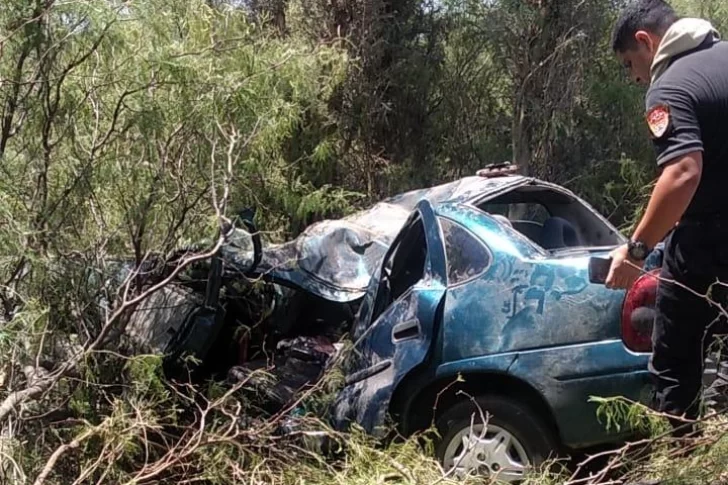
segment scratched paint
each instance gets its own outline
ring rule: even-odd
[[[526,245],[519,245],[517,252],[492,250],[493,261],[490,270],[469,284],[450,289],[447,295],[443,328],[443,358],[447,360],[462,359],[481,354],[511,351],[528,348],[595,341],[618,336],[621,299],[620,293],[607,290],[602,286],[589,284],[587,269],[589,254],[566,258],[537,253]],[[474,231],[490,249],[495,247],[490,243],[516,231],[504,226],[495,230],[491,218],[475,210],[462,207],[450,207],[439,210],[465,226],[479,228]]]
[[[562,442],[568,446],[585,447],[613,440],[618,437],[613,430],[609,430],[596,416],[597,405],[591,401],[591,397],[608,397],[621,396],[647,404],[650,396],[651,387],[647,366],[648,354],[635,354],[627,351],[619,340],[605,340],[592,343],[481,356],[457,361],[442,363],[437,369],[436,377],[446,379],[459,375],[472,376],[479,372],[505,373],[527,383],[542,395],[557,424]]]
[[[650,380],[647,368],[648,355],[628,352],[619,340],[604,340],[586,345],[558,347],[547,351],[541,350],[520,353],[509,371],[513,375],[532,383],[549,403],[557,423],[561,424],[560,428],[563,441],[573,446],[588,446],[610,438],[610,431],[596,418],[597,404],[590,402],[591,397],[608,397],[621,396],[648,404]]]
[[[334,409],[334,421],[340,424],[355,422],[376,435],[378,427],[382,426],[394,390],[411,369],[423,361],[430,349],[432,339],[435,333],[433,328],[437,306],[444,293],[444,288],[415,287],[411,293],[388,308],[364,333],[365,338],[353,351],[357,353],[347,363],[351,376],[354,372],[365,373],[371,368],[376,374],[347,386],[337,399]],[[396,331],[396,324],[414,324],[417,332],[407,332],[398,337]]]

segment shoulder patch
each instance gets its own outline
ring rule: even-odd
[[[656,139],[665,135],[669,129],[671,121],[670,116],[670,110],[668,104],[659,104],[652,107],[647,113],[646,118],[652,137]]]

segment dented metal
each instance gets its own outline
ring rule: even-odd
[[[490,179],[479,177],[469,177],[430,188],[411,191],[384,200],[365,210],[339,220],[326,220],[313,224],[294,240],[264,248],[262,259],[257,268],[259,273],[279,282],[301,288],[315,295],[331,301],[348,302],[358,300],[364,296],[371,277],[377,269],[387,250],[417,204],[423,198],[435,204],[445,201],[468,201],[489,194],[493,194],[510,186],[527,183],[529,179],[519,176]],[[251,260],[250,256],[241,259]]]

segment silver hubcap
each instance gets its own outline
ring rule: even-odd
[[[503,482],[515,482],[523,479],[530,462],[523,446],[511,433],[497,426],[489,424],[484,432],[482,423],[463,429],[452,438],[447,447],[443,459],[443,465],[445,470],[461,478],[470,474],[486,475]]]

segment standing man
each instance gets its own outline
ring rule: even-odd
[[[657,164],[661,172],[644,215],[628,243],[612,252],[612,264],[606,283],[609,288],[628,288],[636,279],[648,253],[674,228],[666,242],[657,300],[650,369],[656,384],[655,407],[661,412],[690,419],[698,418],[703,373],[704,347],[712,341],[713,324],[719,316],[717,308],[702,297],[716,280],[728,282],[728,42],[720,41],[718,33],[704,20],[679,17],[664,0],[636,0],[622,12],[614,28],[612,43],[614,51],[634,82],[649,86],[646,97],[646,122],[657,156]],[[681,437],[693,429],[679,420],[672,420],[673,426],[683,425],[674,434]]]

